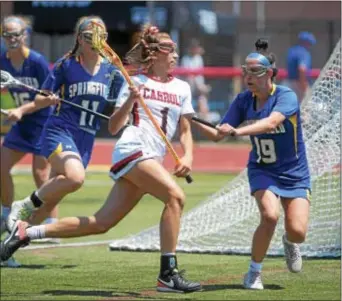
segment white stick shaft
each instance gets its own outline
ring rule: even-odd
[[[8,112],[6,110],[2,109],[1,108],[1,113],[7,116],[8,116]]]

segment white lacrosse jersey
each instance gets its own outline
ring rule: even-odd
[[[181,116],[189,114],[193,116],[194,112],[192,104],[192,99],[190,87],[188,83],[175,77],[170,77],[169,82],[161,82],[144,74],[140,74],[132,77],[133,82],[138,88],[152,114],[170,142],[174,136]],[[146,146],[159,156],[164,156],[166,151],[166,145],[150,119],[140,104],[136,102],[130,115],[131,126],[125,129],[121,138],[119,139],[121,143],[134,143],[138,140],[142,140]],[[128,98],[130,94],[127,82],[125,82],[121,89],[116,103],[116,107],[121,107]]]

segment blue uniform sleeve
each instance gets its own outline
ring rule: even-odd
[[[299,104],[296,93],[288,89],[288,91],[284,91],[280,93],[277,97],[276,103],[272,111],[273,112],[279,112],[285,116],[287,118],[288,118],[297,112],[299,108]]]
[[[49,68],[49,64],[45,58],[44,56],[41,56],[37,65],[37,78],[39,83],[39,87],[43,87],[42,86],[50,71]]]
[[[109,89],[107,99],[107,101],[111,103],[115,103],[118,97],[120,91],[122,87],[125,80],[123,76],[119,70],[116,70],[114,69],[111,74],[111,79],[109,83]]]
[[[239,94],[232,103],[228,110],[224,116],[220,123],[221,124],[227,123],[233,127],[238,127],[244,120],[244,116],[243,107],[241,107],[240,94]]]
[[[59,90],[61,86],[64,81],[64,71],[63,64],[60,65],[60,64],[58,61],[54,66],[52,71],[49,74],[43,84],[41,89],[50,91],[54,93]]]

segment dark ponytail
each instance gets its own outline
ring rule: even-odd
[[[276,57],[274,53],[270,53],[266,50],[268,50],[268,40],[263,38],[259,38],[255,43],[255,47],[257,52],[265,56],[268,60],[272,66],[273,74],[271,79],[273,82],[278,72],[278,69],[275,67]]]

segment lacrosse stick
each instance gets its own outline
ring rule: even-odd
[[[3,70],[0,70],[1,71],[0,78],[0,88],[2,89],[7,87],[14,86],[25,88],[28,90],[35,92],[44,96],[49,96],[50,94],[38,89],[31,86],[27,85],[16,79],[9,73]],[[100,113],[93,111],[75,103],[62,99],[59,98],[60,101],[64,103],[68,104],[81,110],[89,113],[109,121],[109,117]],[[2,110],[1,112],[5,114]]]
[[[103,57],[107,59],[110,63],[119,68],[122,74],[131,88],[135,86],[123,64],[121,60],[117,54],[112,50],[103,37],[105,30],[102,24],[93,21],[93,25],[92,45],[95,50]],[[167,148],[178,166],[180,164],[180,160],[177,154],[156,120],[152,114],[150,110],[146,104],[142,96],[139,93],[139,103],[142,107],[166,145]],[[191,183],[193,180],[191,176],[187,174],[186,179],[187,183]]]
[[[6,110],[2,109],[1,110],[1,114],[5,114],[3,115],[8,116],[8,112]]]
[[[214,129],[217,129],[215,125],[205,120],[194,116],[193,118],[192,116],[192,120],[198,123],[203,124]]]

